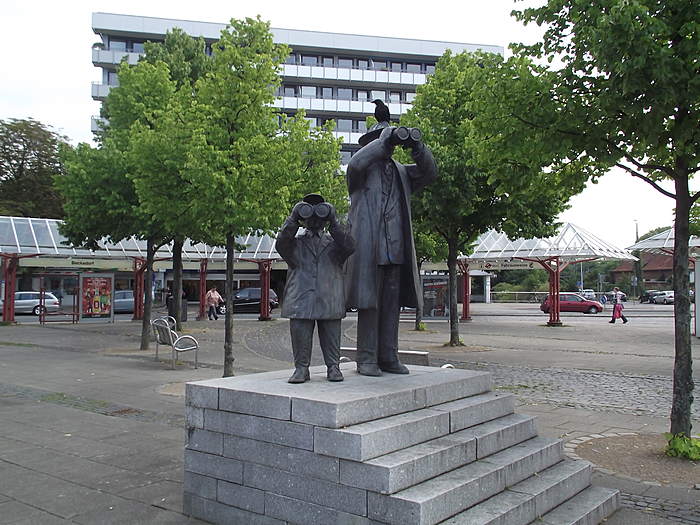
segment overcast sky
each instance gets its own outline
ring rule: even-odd
[[[259,14],[274,27],[497,45],[507,48],[510,42],[532,42],[539,37],[539,28],[522,26],[510,16],[510,11],[527,3],[510,0],[460,0],[357,2],[259,0],[255,2],[209,0],[205,2],[170,0],[131,1],[72,0],[61,2],[50,0],[1,0],[0,7],[0,118],[33,118],[50,125],[70,138],[71,143],[91,141],[90,116],[99,114],[99,104],[90,98],[90,83],[100,80],[100,70],[91,64],[91,45],[100,39],[91,31],[91,13],[102,12],[217,22]],[[559,220],[570,222],[619,247],[626,247],[635,242],[636,219],[640,235],[653,228],[670,225],[673,219],[673,201],[662,195],[645,183],[626,174],[612,172],[571,200],[571,207]]]

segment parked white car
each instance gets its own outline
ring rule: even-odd
[[[674,290],[669,290],[667,291],[663,291],[659,294],[654,296],[651,300],[656,304],[674,304]]]
[[[40,292],[30,291],[20,291],[15,293],[14,308],[16,313],[30,313],[35,315],[39,315],[41,311],[40,300]],[[59,300],[53,293],[45,292],[45,303],[44,307],[47,312],[55,312],[59,310],[60,304]],[[4,301],[0,298],[0,307],[1,309]]]

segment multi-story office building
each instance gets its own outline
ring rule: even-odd
[[[418,85],[425,83],[427,77],[434,69],[437,59],[448,49],[458,52],[479,50],[502,54],[504,49],[499,46],[408,39],[272,28],[275,42],[288,44],[292,52],[282,67],[282,82],[275,105],[289,115],[303,108],[313,124],[318,125],[329,119],[336,120],[336,135],[343,137],[342,155],[344,165],[358,148],[358,139],[366,131],[365,119],[375,111],[371,100],[382,99],[387,103],[393,118],[397,118],[409,109]],[[102,68],[102,81],[92,85],[92,98],[103,101],[111,87],[118,83],[116,68],[124,56],[134,65],[143,51],[145,41],[162,41],[168,31],[177,27],[194,37],[203,37],[209,50],[226,24],[145,17],[94,12],[92,22],[93,31],[101,37],[102,43],[93,46],[92,60],[95,66]],[[97,119],[93,118],[93,130],[98,130]]]

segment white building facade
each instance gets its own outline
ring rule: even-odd
[[[292,51],[282,67],[282,82],[275,105],[287,114],[293,114],[302,107],[313,125],[320,125],[330,118],[336,122],[335,134],[343,138],[342,163],[346,164],[353,153],[359,149],[358,138],[366,132],[365,118],[374,112],[373,99],[385,100],[393,119],[397,119],[410,108],[418,86],[426,82],[426,77],[432,72],[439,57],[449,48],[457,53],[464,51],[482,51],[504,54],[501,46],[446,42],[271,28],[275,42],[287,44]],[[99,101],[104,100],[111,87],[118,84],[117,67],[124,57],[133,65],[144,52],[144,41],[162,41],[168,31],[177,27],[194,37],[203,37],[209,51],[226,24],[145,17],[106,13],[93,13],[92,29],[103,41],[93,46],[92,55],[93,64],[102,69],[102,81],[92,84],[92,98]],[[92,130],[98,131],[98,117],[93,117]]]

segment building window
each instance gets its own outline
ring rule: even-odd
[[[309,122],[311,128],[312,127],[316,127],[317,125],[317,119],[314,117],[305,117],[306,121]]]
[[[378,99],[384,101],[386,98],[386,92],[381,90],[372,90],[371,93],[371,99],[374,100]]]
[[[337,99],[342,100],[351,100],[352,98],[353,90],[349,88],[338,88],[337,91]]]
[[[338,61],[338,67],[341,68],[352,68],[353,66],[353,59],[349,58],[339,58]]]
[[[291,64],[293,65],[297,63],[297,57],[295,53],[292,53],[286,58],[285,63],[287,64]]]
[[[425,69],[426,74],[431,74],[435,72],[435,65],[431,64],[426,64]]]
[[[357,62],[357,67],[360,69],[369,69],[369,60],[365,59],[358,59]]]
[[[405,70],[408,72],[413,73],[420,73],[421,71],[421,64],[415,63],[407,63],[406,66]]]
[[[387,65],[386,61],[378,60],[374,60],[372,61],[373,69],[378,70],[385,70],[387,69]]]
[[[137,53],[144,53],[145,49],[144,48],[144,43],[142,42],[133,42],[132,45],[132,52]]]
[[[109,49],[113,51],[126,51],[126,41],[110,39],[109,44]]]
[[[302,55],[302,57],[301,61],[302,65],[311,66],[317,66],[318,64],[318,56]]]
[[[114,71],[109,71],[107,75],[107,84],[111,86],[118,86],[119,84],[118,73]]]
[[[304,98],[315,98],[316,96],[316,87],[314,86],[301,86],[301,97]]]
[[[394,72],[401,72],[403,68],[403,63],[399,62],[392,62],[391,65],[391,71]]]
[[[296,87],[294,86],[284,86],[284,96],[287,97],[295,97],[296,95]]]
[[[357,100],[361,101],[365,101],[369,100],[369,96],[370,94],[368,90],[357,90]]]
[[[336,131],[343,132],[351,132],[353,127],[353,121],[349,119],[338,119],[336,122]]]
[[[401,92],[396,91],[392,91],[390,92],[389,101],[392,103],[400,103],[401,99]]]
[[[416,94],[417,93],[411,92],[407,92],[406,95],[406,102],[411,103],[415,100]]]
[[[333,99],[333,88],[331,87],[323,87],[321,88],[322,92],[322,98],[327,99]]]
[[[366,121],[364,120],[357,120],[359,121],[355,121],[355,128],[353,131],[364,133],[367,131]]]
[[[322,60],[324,61],[322,63],[324,67],[333,67],[334,65],[334,57],[324,56]]]

